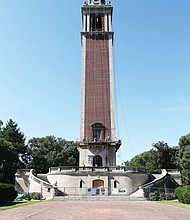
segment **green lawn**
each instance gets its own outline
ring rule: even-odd
[[[7,204],[3,205],[0,205],[0,211],[2,211],[10,209],[19,207],[33,204],[38,202],[40,201],[18,201],[20,202],[17,201],[15,202],[11,202]]]
[[[190,210],[190,205],[188,204],[184,204],[177,201],[163,201],[160,203],[164,204],[171,205],[183,208],[188,209]]]

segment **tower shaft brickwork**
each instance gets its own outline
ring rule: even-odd
[[[98,122],[105,126],[107,129],[104,136],[111,136],[111,126],[110,103],[110,85],[109,62],[109,53],[108,55],[109,48],[109,44],[108,40],[96,38],[98,36],[94,36],[94,39],[87,39],[86,50],[86,63],[85,86],[85,114],[84,137],[88,139],[93,139],[93,135],[91,131],[91,125]]]

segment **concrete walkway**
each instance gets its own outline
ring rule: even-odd
[[[50,201],[48,202],[43,202],[32,205],[22,207],[0,212],[0,220],[58,220],[117,220],[115,219],[122,220],[190,220],[190,210],[188,210],[168,205],[163,205],[159,203],[153,202],[133,202],[105,201]]]

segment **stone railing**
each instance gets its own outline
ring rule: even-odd
[[[41,193],[42,197],[46,199],[53,199],[54,193],[52,190],[53,190],[53,185],[43,180],[42,180],[34,175],[34,170],[32,170],[34,169],[30,170],[29,181],[30,182],[29,191],[30,193],[34,192],[38,192]]]
[[[106,172],[104,171],[115,172],[146,172],[146,170],[145,169],[135,168],[123,166],[107,167],[90,166],[85,166],[81,167],[77,166],[70,167],[72,166],[61,166],[59,167],[50,167],[49,169],[49,173],[54,173],[67,172],[65,171],[72,172],[76,172],[80,171],[93,172],[99,171]]]

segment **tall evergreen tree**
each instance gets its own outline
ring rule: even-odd
[[[5,126],[6,127],[3,127],[0,133],[0,138],[2,138],[9,142],[11,142],[13,146],[13,148],[12,150],[16,153],[21,154],[26,152],[26,148],[25,141],[24,133],[22,133],[18,127],[18,124],[11,119],[10,119]]]
[[[18,124],[11,119],[10,119],[5,126],[5,127],[1,128],[0,133],[0,148],[3,153],[0,158],[0,174],[1,178],[0,181],[4,182],[13,183],[14,183],[14,177],[15,173],[18,168],[25,168],[24,164],[21,160],[21,159],[26,152],[27,148],[25,144],[25,139],[24,135],[20,130],[20,128],[18,128]]]

